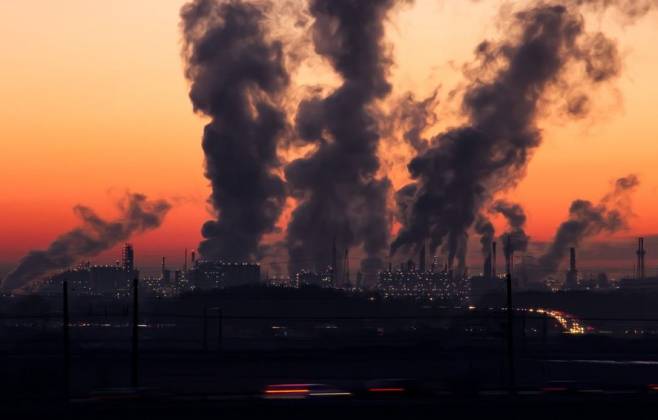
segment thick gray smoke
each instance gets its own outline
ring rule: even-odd
[[[332,238],[340,248],[362,246],[368,258],[364,263],[364,269],[370,271],[380,265],[388,243],[387,196],[391,184],[387,178],[378,179],[376,175],[380,167],[377,151],[380,138],[376,114],[372,108],[375,100],[385,98],[391,90],[387,77],[392,59],[384,43],[384,23],[396,0],[309,0],[309,9],[314,21],[311,28],[315,51],[329,62],[342,79],[342,85],[326,97],[315,96],[304,100],[299,106],[296,118],[296,129],[301,141],[318,146],[312,155],[290,162],[285,171],[291,193],[299,203],[288,226],[287,239],[290,260],[289,273],[294,273],[312,261],[320,268],[329,264]]]
[[[480,236],[480,240],[482,255],[486,258],[489,256],[492,248],[492,244],[495,234],[495,229],[493,225],[487,217],[479,213],[477,217],[474,227],[476,233]]]
[[[465,264],[460,256],[467,230],[496,192],[513,186],[523,177],[530,155],[541,144],[541,133],[536,124],[539,108],[549,91],[568,94],[573,87],[572,80],[577,79],[581,101],[586,87],[607,81],[619,72],[619,58],[615,44],[600,33],[590,35],[584,31],[584,20],[576,8],[539,3],[513,15],[508,38],[500,42],[482,42],[476,49],[479,66],[472,71],[473,80],[463,96],[462,109],[468,120],[467,124],[447,131],[432,139],[430,147],[413,158],[408,167],[414,182],[405,187],[405,215],[401,219],[403,226],[392,245],[392,251],[417,245],[429,239],[432,253],[441,245],[447,249],[450,266],[456,256],[461,267]],[[576,107],[579,117],[584,107]]]
[[[658,8],[658,0],[569,0],[571,4],[588,7],[595,10],[604,10],[610,8],[616,8],[627,21],[631,22],[647,14],[653,9]]]
[[[432,94],[425,98],[421,99],[417,99],[412,93],[408,93],[398,100],[390,117],[390,124],[394,126],[388,130],[400,129],[403,133],[404,140],[417,152],[422,152],[429,146],[428,142],[422,135],[424,129],[431,126],[437,122],[438,118],[434,110],[438,101],[438,88]]]
[[[504,247],[505,255],[510,255],[516,252],[522,252],[527,249],[529,238],[525,231],[526,216],[522,207],[518,204],[512,203],[502,200],[498,200],[493,205],[492,210],[504,216],[508,225],[508,230],[499,238]]]
[[[630,213],[630,194],[639,184],[638,178],[634,175],[630,175],[617,180],[613,191],[608,194],[596,205],[586,200],[574,200],[570,206],[568,219],[559,226],[554,239],[545,253],[541,256],[539,263],[543,276],[556,272],[561,262],[566,255],[570,247],[576,247],[585,239],[603,233],[614,233],[627,227],[627,218]]]
[[[19,264],[3,281],[1,288],[11,290],[21,288],[55,270],[67,268],[84,257],[93,257],[128,239],[135,234],[155,229],[160,226],[171,206],[167,201],[161,200],[152,201],[140,194],[128,194],[119,204],[120,216],[114,220],[108,221],[102,219],[90,208],[79,205],[74,208],[74,212],[81,219],[81,226],[59,236],[50,244],[46,250],[33,250],[20,260]]]
[[[211,117],[211,122],[204,128],[203,149],[205,154],[206,176],[211,181],[212,193],[210,200],[216,212],[216,220],[207,221],[202,228],[203,240],[198,248],[205,259],[247,260],[257,258],[259,253],[259,244],[264,234],[274,231],[286,199],[284,181],[274,172],[281,166],[277,154],[277,146],[286,128],[286,120],[279,103],[289,83],[289,77],[285,67],[282,43],[268,39],[266,17],[262,4],[238,0],[194,0],[182,8],[183,54],[186,64],[185,75],[191,83],[189,95],[195,110]]]

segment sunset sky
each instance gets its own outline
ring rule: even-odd
[[[183,0],[114,0],[110,2],[79,0],[0,1],[0,93],[0,119],[2,150],[0,162],[0,263],[11,264],[31,249],[46,247],[56,236],[77,224],[71,207],[84,203],[108,218],[115,214],[114,203],[125,191],[140,192],[154,198],[167,198],[175,204],[161,229],[133,238],[139,263],[152,266],[162,254],[180,264],[184,248],[195,249],[200,239],[200,225],[209,217],[206,199],[210,190],[203,173],[203,155],[200,144],[205,119],[193,113],[180,55],[179,11]],[[658,111],[655,105],[658,94],[658,48],[658,16],[655,12],[628,26],[612,13],[588,16],[588,30],[601,30],[617,40],[624,59],[621,77],[594,94],[593,112],[586,120],[572,121],[547,111],[541,122],[545,141],[530,162],[526,178],[506,196],[523,204],[528,214],[528,232],[535,241],[549,240],[575,198],[598,200],[618,177],[636,172],[642,183],[634,197],[631,230],[621,236],[658,234]],[[495,39],[502,29],[494,24],[503,1],[420,0],[391,16],[387,35],[394,49],[393,96],[411,91],[422,97],[440,85],[439,123],[428,135],[457,122],[457,100],[448,100],[449,92],[463,82],[462,65],[472,60],[474,47],[485,38]],[[396,162],[390,173],[397,187],[405,177],[404,164]],[[296,83],[314,83],[315,72],[301,68]],[[119,256],[115,248],[96,259],[109,262]],[[648,249],[649,262],[655,263],[658,250]]]

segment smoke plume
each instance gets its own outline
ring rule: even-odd
[[[403,131],[403,139],[417,152],[423,152],[428,146],[428,142],[422,135],[424,130],[437,122],[438,118],[434,110],[438,102],[438,89],[435,89],[432,94],[425,98],[417,100],[413,93],[408,93],[398,100],[390,117],[390,122],[394,127],[388,129],[390,130],[399,129]]]
[[[211,121],[205,128],[202,142],[205,155],[205,175],[211,181],[212,193],[209,199],[216,213],[216,219],[208,221],[202,227],[203,240],[198,248],[205,259],[250,260],[259,256],[259,244],[264,234],[273,232],[285,202],[285,184],[276,172],[281,165],[277,155],[277,147],[286,128],[286,119],[280,105],[280,100],[289,83],[289,77],[286,69],[282,44],[268,37],[265,7],[262,2],[205,0],[195,0],[182,7],[183,56],[186,62],[185,75],[191,83],[189,96],[196,111],[211,117]]]
[[[616,8],[628,22],[632,22],[642,17],[658,6],[658,0],[571,0],[571,3],[580,6],[584,6],[596,10],[604,10],[610,8]]]
[[[296,273],[305,263],[312,262],[325,266],[329,261],[332,237],[340,247],[362,246],[368,258],[364,263],[364,270],[371,270],[379,265],[388,242],[387,197],[390,186],[388,178],[376,178],[380,166],[377,151],[380,135],[373,101],[385,98],[392,89],[387,78],[392,59],[384,41],[384,22],[397,0],[356,1],[352,0],[309,0],[309,11],[314,20],[311,30],[315,51],[329,62],[342,79],[342,84],[326,97],[314,96],[300,102],[296,117],[296,129],[301,141],[318,146],[313,153],[290,163],[285,171],[291,193],[298,203],[288,227],[287,240],[290,260],[289,273]]]
[[[489,257],[492,247],[492,243],[495,235],[495,231],[494,227],[490,221],[484,215],[480,214],[477,217],[474,228],[476,232],[480,235],[480,241],[482,254],[485,258]]]
[[[554,239],[545,253],[540,258],[539,265],[544,275],[555,273],[570,247],[576,247],[585,239],[603,233],[614,233],[627,227],[627,219],[630,214],[630,195],[639,184],[638,178],[633,174],[616,180],[614,189],[608,194],[596,205],[589,201],[580,199],[573,201],[570,207],[568,219],[559,226]]]
[[[518,204],[512,203],[502,200],[498,200],[493,205],[492,210],[504,216],[507,221],[508,230],[499,238],[504,247],[505,254],[510,255],[515,252],[522,252],[527,249],[529,238],[525,232],[526,215],[522,207]]]
[[[121,215],[113,220],[107,221],[98,216],[92,209],[79,205],[74,208],[74,212],[80,219],[82,225],[58,237],[44,250],[33,250],[20,260],[19,264],[4,280],[2,284],[3,289],[13,290],[25,286],[34,281],[55,270],[64,269],[76,263],[81,258],[95,256],[128,239],[135,234],[155,229],[160,226],[171,205],[165,200],[148,200],[146,196],[139,194],[129,194],[117,204]]]
[[[570,98],[570,91],[577,82],[580,97],[587,87],[605,82],[617,75],[620,66],[616,46],[601,33],[589,34],[585,32],[583,19],[576,8],[539,3],[512,15],[508,30],[509,36],[500,42],[483,41],[476,49],[477,66],[469,72],[473,79],[463,97],[462,110],[468,120],[467,124],[447,131],[432,139],[430,147],[413,158],[408,166],[414,185],[405,187],[406,192],[413,191],[413,198],[405,196],[403,226],[392,245],[392,252],[430,240],[432,252],[439,246],[447,248],[449,264],[457,257],[460,266],[465,265],[460,256],[467,230],[475,221],[476,217],[497,192],[515,186],[523,176],[530,156],[541,143],[541,133],[536,124],[537,115],[549,92],[559,92]],[[579,114],[584,107],[576,107]]]

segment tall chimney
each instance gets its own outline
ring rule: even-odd
[[[334,236],[332,247],[332,259],[331,261],[332,273],[331,279],[332,283],[332,287],[336,287],[337,273],[337,256],[336,241],[336,237]]]
[[[343,284],[345,286],[349,285],[350,283],[349,261],[349,248],[346,247],[344,255],[343,272],[344,279]]]
[[[426,247],[424,242],[423,244],[420,251],[419,262],[419,268],[420,272],[425,272],[426,270]]]
[[[569,290],[573,290],[578,288],[578,276],[576,262],[576,250],[573,246],[570,249],[570,266],[569,270],[566,275],[566,280],[564,286],[565,289]]]
[[[496,279],[496,263],[497,265],[496,256],[496,246],[497,246],[495,241],[493,241],[492,244],[492,253],[491,270],[491,274],[492,278]]]
[[[507,243],[503,245],[504,254],[506,263],[506,269],[508,276],[513,270],[513,249],[511,245],[511,236],[507,235]]]
[[[484,261],[483,272],[483,277],[487,279],[493,278],[492,277],[492,262],[491,258],[492,258],[491,250],[489,250],[489,252],[486,257]]]
[[[187,271],[187,248],[186,247],[184,253],[184,257],[183,272],[186,273]]]
[[[645,279],[645,256],[646,252],[644,248],[644,237],[638,238],[637,260],[637,278],[641,279]]]

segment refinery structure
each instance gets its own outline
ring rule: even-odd
[[[331,264],[320,270],[303,269],[290,276],[274,276],[261,272],[261,264],[239,261],[209,261],[197,259],[193,251],[188,265],[188,252],[186,248],[182,266],[174,269],[168,268],[166,258],[162,257],[159,274],[142,275],[135,264],[135,250],[131,244],[124,244],[121,253],[121,259],[113,264],[95,265],[87,262],[53,275],[39,285],[37,289],[40,294],[52,295],[61,293],[62,282],[66,279],[73,294],[122,298],[129,295],[132,279],[140,279],[140,287],[147,295],[170,297],[189,291],[222,289],[243,286],[264,284],[271,287],[294,288],[313,287],[354,292],[367,291],[376,292],[384,299],[410,299],[436,301],[464,302],[488,293],[502,293],[505,288],[505,271],[512,274],[512,285],[515,290],[574,291],[580,290],[643,289],[658,287],[658,278],[646,276],[644,238],[638,238],[634,275],[613,281],[604,273],[584,275],[577,268],[577,248],[569,248],[568,268],[564,272],[545,275],[537,266],[536,259],[523,255],[515,265],[513,256],[505,255],[505,270],[499,270],[495,240],[484,259],[481,273],[469,274],[467,270],[459,273],[436,256],[429,256],[424,245],[415,259],[393,265],[390,261],[387,268],[376,272],[373,281],[367,281],[363,272],[357,271],[354,278],[350,277],[349,250],[345,250],[339,262],[335,242],[331,248]]]

